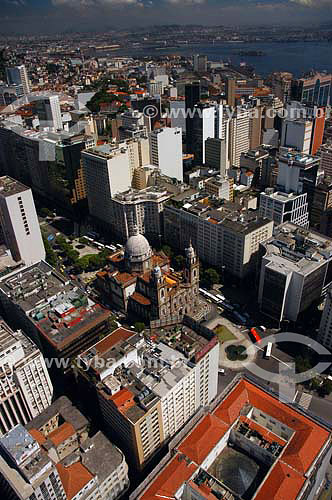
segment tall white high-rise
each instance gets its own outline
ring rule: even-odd
[[[49,95],[51,96],[41,98],[36,101],[36,108],[39,119],[42,127],[52,127],[56,130],[62,130],[63,128],[59,98],[57,95]]]
[[[128,147],[113,147],[110,145],[103,145],[82,152],[83,168],[85,176],[86,188],[90,214],[97,219],[109,223],[111,215],[111,199],[115,194],[123,192],[129,189],[131,185],[131,176],[130,161]]]
[[[151,164],[159,168],[163,174],[183,182],[182,148],[182,129],[178,128],[162,128],[153,131],[150,135]]]
[[[17,261],[23,260],[27,266],[36,263],[45,258],[45,250],[33,198],[31,189],[25,186],[11,177],[5,176],[0,178],[0,222],[2,233],[2,238],[4,242],[10,250],[13,258]]]
[[[0,432],[5,433],[19,423],[25,424],[30,420],[38,415],[47,408],[52,403],[53,387],[42,354],[32,341],[26,337],[19,331],[13,332],[4,321],[0,321]]]
[[[238,107],[236,111],[236,115],[230,120],[230,129],[229,133],[230,149],[230,160],[231,166],[240,167],[240,162],[241,154],[249,151],[250,147],[250,115],[249,110],[244,108]]]
[[[20,86],[22,90],[22,94],[28,94],[30,91],[30,85],[27,72],[25,65],[18,65],[20,66],[6,68],[6,72],[7,82],[10,85]]]

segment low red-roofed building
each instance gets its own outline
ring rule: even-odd
[[[289,404],[282,403],[269,390],[250,381],[243,375],[232,381],[227,395],[218,403],[212,403],[209,414],[205,415],[170,453],[170,460],[163,468],[157,467],[155,478],[151,477],[145,490],[138,489],[130,496],[130,500],[156,500],[161,498],[183,500],[238,500],[243,497],[255,500],[314,500],[322,486],[332,451],[332,441],[331,426],[320,422]],[[191,477],[184,477],[182,485],[180,479],[183,475],[184,463],[192,472]]]

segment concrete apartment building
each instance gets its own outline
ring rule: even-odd
[[[112,231],[121,241],[127,241],[132,230],[134,223],[138,228],[139,233],[153,240],[160,240],[163,233],[163,212],[165,203],[169,200],[171,196],[166,189],[151,186],[141,190],[130,189],[122,193],[116,194],[110,201],[110,212],[111,216],[110,223]]]
[[[108,427],[119,439],[123,448],[133,460],[138,468],[142,469],[161,447],[166,442],[195,414],[199,407],[207,405],[217,395],[219,344],[216,337],[196,333],[188,327],[184,326],[179,329],[174,342],[171,331],[156,330],[156,338],[154,342],[146,341],[141,334],[119,328],[80,356],[80,366],[89,368],[82,373],[83,378],[95,387],[103,420]],[[114,362],[103,366],[100,360],[111,358]]]
[[[218,199],[224,199],[228,201],[233,201],[234,196],[234,192],[233,188],[234,182],[232,178],[222,178],[221,176],[217,176],[209,179],[204,183],[204,189],[208,194],[217,198]]]
[[[15,261],[23,261],[27,265],[33,264],[45,258],[45,251],[31,189],[25,186],[11,177],[5,176],[0,178],[0,212],[1,238],[5,244],[10,250],[12,256]]]
[[[51,498],[58,500],[67,500],[67,496],[55,464],[43,450],[35,438],[19,423],[16,427],[11,430],[0,439],[0,490],[1,496],[7,500],[47,500]]]
[[[25,424],[44,410],[51,404],[53,392],[53,387],[42,355],[38,348],[20,331],[14,332],[4,321],[0,321],[0,400],[0,430],[1,434],[5,433],[20,423]]]
[[[84,290],[80,289],[66,277],[59,273],[45,262],[41,261],[33,266],[27,267],[9,275],[0,282],[0,301],[2,312],[12,328],[21,328],[41,349],[44,354],[50,357],[71,358],[96,341],[100,334],[105,333],[108,328],[109,311],[103,308],[88,297]]]
[[[240,162],[241,154],[249,152],[250,146],[250,114],[249,109],[237,107],[235,116],[230,120],[229,129],[229,155],[230,165],[233,167],[240,167]]]
[[[307,193],[307,199],[310,212],[313,201],[315,188],[319,182],[323,179],[323,171],[320,166],[320,160],[318,157],[302,154],[282,148],[279,157],[278,166],[277,189],[288,194],[292,192],[298,194]]]
[[[182,151],[182,128],[160,128],[150,133],[150,141],[151,164],[160,169],[161,173],[169,177],[174,178],[182,182],[183,178]]]
[[[273,392],[240,374],[227,388],[224,394],[216,400],[190,429],[186,428],[171,444],[167,457],[131,495],[129,500],[157,500],[164,497],[182,500],[215,500],[219,499],[236,500],[243,498],[253,498],[257,500],[276,499],[299,500],[313,500],[321,493],[331,454],[331,428],[303,410],[299,411],[296,407],[289,403],[281,402]]]
[[[321,299],[326,293],[331,283],[332,249],[332,240],[322,235],[297,226],[289,222],[279,225],[272,237],[261,244],[261,255],[258,302],[263,313],[279,322],[283,320],[296,321],[300,313],[306,310],[312,303]]]
[[[65,395],[54,401],[51,406],[28,424],[26,428],[56,465],[57,470],[65,491],[67,499],[78,499],[85,498],[93,500],[115,500],[125,493],[129,486],[128,467],[123,453],[99,431],[94,436],[89,436],[89,422],[83,415],[71,402]]]
[[[170,205],[165,206],[164,217],[165,239],[176,248],[184,248],[191,240],[197,252],[198,257],[206,263],[226,271],[238,279],[242,279],[255,271],[258,256],[259,244],[272,236],[273,222],[269,220],[260,218],[257,212],[243,210],[242,206],[232,203],[225,202],[220,208],[214,208],[210,204],[193,201],[185,203],[181,209]]]
[[[313,124],[311,121],[302,119],[293,120],[291,119],[285,119],[283,122],[281,137],[281,146],[286,147],[292,148],[303,154],[311,154],[311,141],[313,128]]]
[[[113,147],[110,145],[103,145],[82,152],[83,167],[90,215],[102,224],[109,224],[111,217],[110,205],[111,198],[120,193],[129,189],[131,185],[131,175],[129,151],[127,147]]]
[[[89,422],[71,403],[64,395],[55,401],[47,410],[30,422],[26,428],[20,425],[17,426],[0,439],[0,492],[7,500],[80,500],[117,500],[129,487],[128,468],[123,453],[106,438],[100,431],[89,438]]]
[[[274,221],[276,227],[277,226],[285,222],[291,222],[296,225],[306,228],[309,228],[309,216],[307,198],[307,193],[299,194],[278,192],[277,190],[276,193],[273,188],[266,188],[265,191],[260,194],[259,209],[259,213],[261,217]]]
[[[208,138],[205,142],[205,165],[212,168],[218,172],[221,176],[225,176],[227,173],[229,168],[228,149],[228,142],[226,139],[212,138]]]

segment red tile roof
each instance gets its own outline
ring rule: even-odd
[[[74,497],[92,480],[94,476],[79,462],[77,462],[68,467],[64,467],[61,463],[55,464],[58,472],[66,494],[68,500],[70,500]]]
[[[229,426],[220,421],[218,418],[213,415],[208,415],[204,418],[203,418],[186,439],[181,444],[178,448],[180,452],[185,454],[189,458],[197,464],[201,464],[210,451],[220,440],[228,430]]]
[[[282,462],[278,461],[274,466],[271,473],[261,486],[254,500],[264,500],[268,499],[279,500],[287,500],[296,499],[305,482],[306,478]]]
[[[181,455],[177,455],[161,472],[149,488],[140,499],[145,500],[150,500],[173,499],[175,493],[185,481],[187,481],[197,469],[197,466],[193,464],[188,464],[185,459],[181,459]]]
[[[137,292],[134,292],[131,296],[131,298],[141,305],[145,305],[146,306],[151,305],[151,301],[147,298],[145,297],[141,294]]]
[[[49,434],[48,437],[52,442],[55,446],[58,446],[64,442],[72,436],[76,434],[76,432],[72,424],[65,422],[56,429]]]
[[[128,339],[133,336],[137,332],[133,332],[124,328],[119,327],[110,334],[100,341],[94,346],[97,351],[101,354],[109,350],[113,347],[120,342]]]
[[[272,469],[258,490],[256,500],[264,500],[269,497],[278,500],[295,500],[306,481],[305,475],[323,447],[331,440],[331,435],[328,430],[294,409],[284,404],[268,393],[248,381],[242,379],[212,413],[204,417],[178,446],[177,454],[154,480],[150,486],[140,498],[142,500],[156,500],[162,497],[173,499],[175,493],[183,483],[189,479],[189,473],[185,471],[184,464],[188,465],[183,456],[192,461],[190,465],[192,473],[200,465],[224,435],[232,424],[240,417],[241,420],[250,421],[250,426],[262,433],[265,439],[278,442],[284,446],[283,450],[279,456]],[[241,415],[241,410],[246,404],[255,407],[271,417],[286,425],[294,431],[288,442],[283,440],[254,421]]]
[[[42,432],[36,429],[30,429],[29,432],[32,437],[37,441],[40,446],[41,446],[45,443],[47,439],[45,437],[42,433]]]

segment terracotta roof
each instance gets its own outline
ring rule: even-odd
[[[77,462],[68,467],[64,467],[61,463],[55,464],[58,472],[66,494],[68,500],[70,500],[74,497],[92,480],[94,476],[79,462]]]
[[[101,354],[107,351],[120,342],[128,339],[137,333],[121,327],[119,327],[110,334],[100,341],[94,346],[97,351]]]
[[[42,432],[34,428],[29,430],[30,435],[37,441],[40,446],[41,446],[45,443],[47,439],[45,437],[42,433]]]
[[[267,392],[250,382],[242,379],[218,406],[213,413],[204,417],[178,446],[177,454],[154,480],[145,493],[139,499],[144,500],[154,500],[164,497],[173,499],[175,493],[183,483],[188,480],[189,473],[184,473],[186,461],[183,455],[192,461],[190,467],[197,463],[197,468],[213,449],[234,422],[239,418],[243,421],[249,422],[251,427],[256,429],[269,441],[275,441],[284,446],[283,450],[257,492],[256,500],[264,500],[269,497],[278,500],[295,500],[306,481],[306,474],[323,447],[328,443],[331,438],[329,431],[301,413],[281,402]],[[286,425],[294,431],[288,442],[284,441],[269,430],[241,414],[241,410],[247,404],[254,407],[271,417]]]
[[[124,414],[128,411],[127,410],[131,408],[136,405],[135,401],[134,400],[134,394],[130,391],[129,390],[124,388],[119,391],[110,398],[113,402],[119,411]]]
[[[52,442],[55,446],[58,446],[72,436],[76,434],[76,432],[72,424],[65,422],[56,429],[49,434],[48,437]]]
[[[123,284],[130,283],[137,278],[133,275],[126,272],[122,272],[124,273],[118,273],[114,275],[114,279],[118,282]]]
[[[282,462],[278,461],[274,466],[271,473],[264,482],[256,495],[255,500],[265,500],[269,498],[276,500],[287,500],[296,499],[306,480],[303,476]]]
[[[172,499],[174,498],[174,494],[184,482],[188,480],[197,469],[197,466],[193,464],[188,464],[185,459],[178,454],[161,472],[146,492],[141,498],[143,500],[151,500]]]
[[[210,451],[220,440],[228,430],[229,426],[220,421],[218,418],[213,415],[207,415],[194,429],[186,439],[181,444],[178,448],[180,452],[185,454],[189,458],[197,464],[201,464]]]
[[[137,292],[134,292],[131,296],[131,298],[140,304],[146,306],[151,305],[151,301],[147,298],[145,297],[141,294]]]

